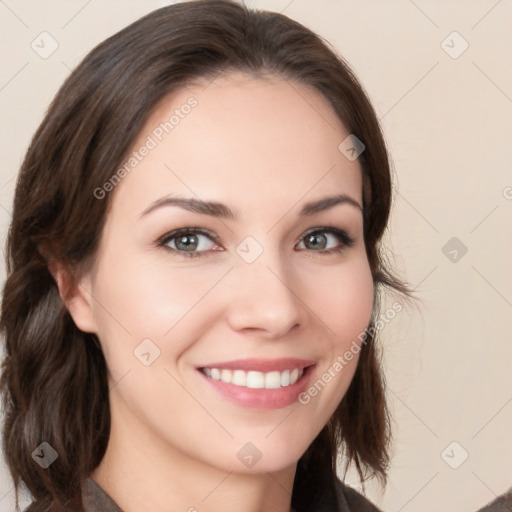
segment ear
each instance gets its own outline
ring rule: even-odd
[[[89,275],[85,275],[80,279],[76,279],[70,269],[60,261],[53,260],[48,263],[48,267],[58,287],[60,297],[68,310],[74,322],[79,329],[85,332],[97,333],[97,329],[93,311],[93,299],[91,293],[90,280]]]

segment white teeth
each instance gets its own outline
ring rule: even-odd
[[[271,389],[280,388],[281,386],[280,382],[281,380],[281,373],[278,371],[274,371],[265,374],[265,388],[267,389]]]
[[[266,387],[265,386],[265,377],[263,373],[262,372],[254,371],[251,371],[247,372],[247,380],[246,387],[251,388],[257,389]]]
[[[228,369],[222,369],[221,372],[220,376],[220,380],[227,383],[231,383],[232,377],[232,371]]]
[[[275,389],[295,384],[299,378],[303,375],[305,369],[300,369],[296,368],[291,370],[287,369],[282,372],[276,371],[267,372],[236,370],[212,368],[203,368],[202,371],[206,376],[216,380],[220,380],[226,383],[230,383],[238,386],[256,389]]]
[[[234,370],[233,372],[233,376],[231,382],[233,384],[240,386],[246,386],[247,382],[247,375],[245,371],[241,370]]]

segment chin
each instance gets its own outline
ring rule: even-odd
[[[309,445],[305,442],[298,445],[294,444],[290,447],[290,440],[281,443],[277,446],[263,439],[260,441],[255,440],[254,442],[248,441],[237,446],[235,460],[231,456],[224,458],[223,470],[230,471],[240,474],[272,473],[282,471],[295,466],[303,453],[305,452]]]

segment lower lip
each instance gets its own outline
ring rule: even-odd
[[[268,389],[262,388],[256,389],[239,386],[219,380],[215,380],[206,376],[202,371],[197,370],[201,375],[213,389],[232,402],[244,408],[263,409],[280,409],[291,405],[297,402],[299,394],[303,392],[307,387],[314,369],[314,365],[305,368],[302,376],[293,385],[272,389]]]

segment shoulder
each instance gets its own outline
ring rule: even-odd
[[[339,505],[339,512],[382,512],[374,504],[354,489],[347,486],[337,478],[335,480],[335,489]]]
[[[74,512],[74,509],[66,507],[58,506],[48,502],[34,501],[24,509],[23,512]]]
[[[512,512],[512,488],[505,493],[499,496],[493,501],[484,507],[478,510],[477,512]]]
[[[50,499],[43,501],[34,501],[22,512],[123,512],[106,493],[92,478],[88,477],[81,483],[81,496],[78,497],[64,505],[59,505]]]

